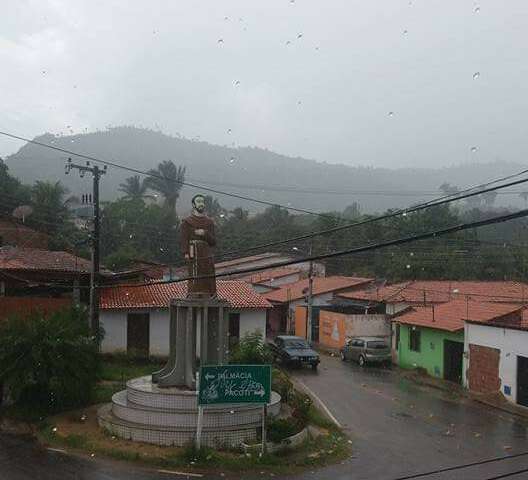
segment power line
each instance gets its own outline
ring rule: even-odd
[[[517,458],[528,455],[528,452],[524,452],[516,454],[510,455],[469,463],[440,469],[432,471],[422,473],[403,476],[393,479],[394,480],[409,480],[438,474],[456,470],[463,469],[475,466],[485,465],[490,463],[502,461]],[[507,474],[503,474],[506,476],[491,477],[486,480],[497,480],[501,478],[505,478],[509,475],[516,475],[523,472],[528,471],[528,469],[526,469],[516,472],[511,472]]]
[[[79,153],[66,149],[16,135],[6,132],[0,131],[0,134],[8,137],[65,153],[116,168],[122,169],[134,173],[161,179],[194,188],[214,193],[244,200],[269,206],[274,207],[278,206],[285,209],[302,213],[319,216],[325,218],[336,219],[333,216],[321,213],[279,204],[275,202],[271,202],[229,192],[225,192],[220,190],[184,181],[179,181],[175,179],[166,177],[149,172],[118,164],[114,162],[103,160],[93,156]]]
[[[297,264],[311,261],[315,261],[347,255],[352,255],[394,246],[405,244],[416,241],[434,238],[474,228],[480,228],[488,225],[500,223],[528,216],[528,208],[514,213],[494,217],[484,220],[456,225],[442,229],[382,242],[374,244],[322,254],[304,257],[305,258],[278,262],[273,264],[217,273],[213,275],[194,276],[183,277],[177,280],[157,281],[146,283],[123,285],[123,284],[118,287],[134,287],[159,284],[175,283],[187,280],[194,280],[198,279],[223,277],[237,274],[248,273]]]
[[[319,236],[360,226],[400,216],[401,215],[406,215],[430,208],[446,204],[466,198],[471,197],[510,186],[528,182],[528,178],[525,179],[519,180],[502,185],[491,187],[481,190],[471,192],[475,187],[467,189],[468,193],[462,195],[456,194],[457,196],[453,198],[449,198],[449,196],[441,197],[437,201],[432,201],[402,209],[397,210],[380,216],[373,217],[360,221],[302,235],[279,241],[262,244],[236,251],[226,252],[221,257],[235,255],[249,251],[267,248],[292,242],[304,240]],[[488,182],[490,184],[495,182]]]

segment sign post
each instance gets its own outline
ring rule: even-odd
[[[266,435],[266,424],[267,406],[271,398],[271,365],[215,365],[200,367],[199,379],[198,402],[199,408],[198,412],[196,446],[200,449],[203,420],[203,407],[207,405],[236,404],[246,403],[263,405],[262,432],[262,452],[265,453]]]

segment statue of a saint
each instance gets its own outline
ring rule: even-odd
[[[205,199],[203,195],[199,194],[192,198],[193,209],[192,214],[183,220],[181,226],[181,248],[188,265],[190,281],[188,279],[188,296],[201,297],[212,297],[216,295],[216,280],[214,276],[215,272],[213,253],[212,249],[216,243],[214,224],[213,220],[205,215]],[[196,277],[208,276],[208,278],[196,278]]]

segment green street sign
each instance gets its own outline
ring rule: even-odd
[[[269,403],[271,395],[271,365],[218,365],[216,366],[204,366],[200,368],[198,402],[199,405],[244,403],[265,404]]]

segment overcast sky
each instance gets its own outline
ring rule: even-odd
[[[124,124],[143,126],[219,144],[252,145],[327,162],[393,167],[404,166],[441,166],[473,161],[484,162],[500,159],[525,163],[528,156],[528,0],[361,0],[181,0],[149,1],[3,0],[0,24],[0,130],[32,137],[45,132],[79,133]],[[15,152],[22,144],[0,137],[0,156]]]

